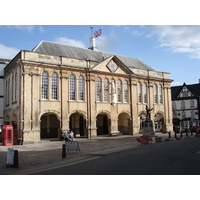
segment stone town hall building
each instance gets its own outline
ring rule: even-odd
[[[171,93],[171,85],[170,73],[157,72],[139,60],[135,58],[128,57],[99,52],[95,46],[95,39],[91,37],[91,48],[85,49],[43,41],[39,44],[31,51],[21,50],[15,57],[5,68],[5,78],[4,123],[14,125],[15,139],[22,137],[24,142],[39,141],[43,138],[59,138],[61,131],[73,130],[75,137],[82,137],[91,138],[103,134],[108,136],[111,132],[120,131],[124,134],[138,135],[141,127],[141,123],[145,118],[145,109],[146,105],[153,109],[151,115],[156,131],[173,131],[172,118]]]

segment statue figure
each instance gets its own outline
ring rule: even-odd
[[[154,108],[150,109],[146,104],[146,121],[150,121],[151,120],[150,113],[153,109]]]
[[[111,83],[112,85],[112,94],[116,94],[116,90],[115,81],[113,79]]]

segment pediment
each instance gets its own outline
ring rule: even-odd
[[[125,65],[115,56],[110,56],[110,57],[104,60],[100,63],[97,65],[93,67],[93,71],[94,70],[100,71],[113,73],[126,74],[132,74],[133,72]]]
[[[184,85],[178,96],[178,98],[186,97],[190,97],[194,96],[190,90],[185,86],[187,85]]]

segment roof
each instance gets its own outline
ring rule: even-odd
[[[200,83],[195,84],[187,85],[185,83],[181,86],[175,86],[171,87],[172,96],[172,100],[176,100],[181,98],[177,98],[179,94],[182,90],[182,89],[185,85],[188,89],[194,96],[196,98],[200,96]]]
[[[107,53],[95,51],[88,49],[81,48],[77,47],[74,47],[66,45],[50,42],[45,41],[41,41],[32,51],[39,53],[66,57],[79,59],[84,60],[88,59],[92,61],[98,62],[102,62],[102,60],[106,59],[109,57],[114,55],[114,54]],[[120,59],[122,63],[129,67],[142,69],[154,71],[154,69],[153,69],[147,65],[136,58],[128,57],[119,55],[115,55],[118,59]]]

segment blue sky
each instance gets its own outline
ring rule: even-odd
[[[165,25],[161,26],[157,25],[107,25],[1,25],[0,28],[0,58],[12,58],[21,50],[31,50],[42,40],[55,42],[84,48],[88,48],[90,44],[89,39],[91,35],[91,26],[92,26],[94,31],[103,28],[103,35],[97,38],[97,45],[100,50],[106,52],[138,58],[139,59],[157,71],[168,72],[171,74],[171,78],[175,81],[171,85],[179,85],[185,82],[188,84],[192,84],[197,83],[200,78],[200,26],[172,25]]]

